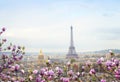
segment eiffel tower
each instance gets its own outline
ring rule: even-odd
[[[73,27],[72,26],[70,27],[71,31],[70,41],[70,45],[68,53],[66,56],[66,59],[77,58],[79,58],[77,53],[76,52],[74,45],[73,38]]]

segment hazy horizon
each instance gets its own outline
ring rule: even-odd
[[[73,26],[74,38],[74,44],[76,48],[76,52],[93,51],[95,51],[107,49],[120,49],[120,37],[119,39],[120,31],[120,22],[119,24],[120,18],[120,1],[116,0],[58,0],[19,0],[21,1],[15,0],[4,0],[0,1],[0,28],[4,27],[7,29],[3,36],[4,37],[8,39],[8,42],[12,42],[18,45],[21,45],[26,47],[26,52],[39,52],[41,48],[44,52],[67,52],[70,45],[70,28],[71,24]]]

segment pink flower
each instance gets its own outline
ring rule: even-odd
[[[110,70],[113,68],[109,66],[108,65],[107,69]]]
[[[112,61],[108,60],[106,62],[106,66],[110,66],[111,68],[112,64]]]
[[[119,60],[115,59],[114,61],[117,67],[118,65],[119,67]]]
[[[12,59],[8,59],[8,63],[9,65],[13,63],[13,60]]]
[[[85,66],[82,66],[82,73],[85,69]]]
[[[118,70],[115,70],[115,77],[120,80],[120,69],[116,69]]]
[[[2,29],[3,32],[6,30],[4,26]]]
[[[40,71],[40,75],[44,76],[42,75],[44,75],[46,71],[45,68],[42,68]]]
[[[29,78],[31,80],[34,78],[30,75]]]
[[[97,60],[97,64],[101,65],[104,60],[104,58],[102,56],[101,58]]]
[[[51,64],[52,64],[51,60],[48,60],[48,63]]]
[[[96,73],[97,72],[93,69],[91,69],[89,73],[91,74],[91,75]]]
[[[79,77],[80,76],[80,72],[78,72],[75,74]]]
[[[4,59],[8,58],[8,56],[4,54],[2,54],[2,59]]]
[[[38,72],[38,70],[34,70],[33,73],[33,74],[37,74]]]
[[[25,72],[22,68],[21,72],[24,74]]]
[[[112,65],[113,67],[116,66],[115,62],[112,62]]]
[[[115,75],[116,78],[120,80],[120,75]]]
[[[3,43],[7,41],[6,39],[2,39],[2,41]]]
[[[0,32],[0,36],[2,33],[4,32]]]
[[[63,71],[61,68],[57,67],[54,69],[56,70],[58,75],[60,75],[64,72]]]
[[[15,69],[15,66],[11,66],[10,69],[12,71],[16,70]]]
[[[14,44],[12,51],[15,51],[16,50],[16,46]]]
[[[70,82],[70,79],[66,77],[62,77],[59,79],[63,82]]]
[[[71,70],[67,72],[68,75],[73,76],[74,72]]]
[[[18,45],[18,49],[21,49],[20,45],[19,47]]]
[[[69,60],[67,63],[67,66],[71,66],[69,65],[71,64]]]
[[[17,63],[15,66],[15,71],[18,71],[20,67]]]
[[[9,46],[6,48],[9,50],[12,48]]]
[[[23,55],[22,55],[18,57],[18,60],[21,60],[23,57]]]
[[[106,82],[106,80],[105,79],[101,79],[101,81],[99,82]]]
[[[56,67],[55,70],[58,71],[59,69],[59,67]]]
[[[37,77],[36,78],[36,82],[41,82],[41,80],[42,80],[40,76],[39,76]]]
[[[48,79],[50,81],[54,78],[51,76],[49,76]]]
[[[48,75],[53,76],[54,75],[54,71],[53,70],[49,70],[48,73]]]
[[[15,78],[13,77],[10,79],[14,82],[15,80]]]
[[[18,82],[24,82],[26,80],[24,78],[20,78],[20,81]]]
[[[85,72],[82,72],[81,75],[84,76],[85,74]]]
[[[86,63],[86,66],[90,67],[92,63],[88,60]]]
[[[44,74],[46,76],[48,76],[48,71],[45,71]]]

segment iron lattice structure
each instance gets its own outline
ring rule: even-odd
[[[71,30],[70,35],[70,45],[68,53],[66,56],[67,59],[75,58],[79,58],[77,53],[76,52],[74,45],[73,36],[73,27],[71,25],[70,30]]]

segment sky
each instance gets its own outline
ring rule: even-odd
[[[7,29],[3,36],[7,38],[8,42],[11,42],[17,45],[21,45],[26,47],[26,52],[39,52],[41,48],[44,52],[67,52],[70,45],[70,26],[73,26],[74,42],[75,47],[77,52],[91,51],[107,49],[120,49],[120,22],[119,24],[120,18],[120,0],[0,0],[0,28],[4,27]]]

